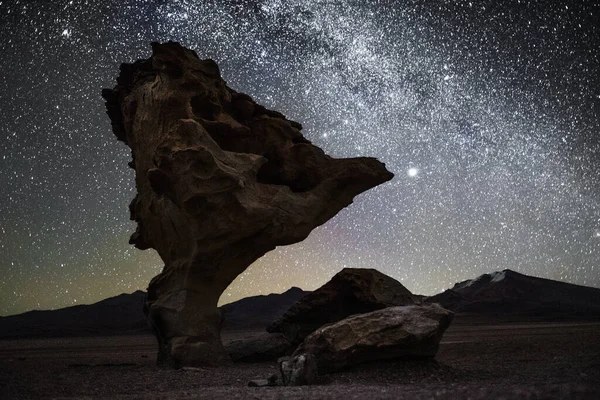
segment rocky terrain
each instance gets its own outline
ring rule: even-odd
[[[84,398],[89,399],[195,399],[199,398],[222,399],[417,399],[468,399],[479,400],[502,399],[600,399],[600,323],[538,323],[498,324],[491,320],[474,324],[465,324],[459,315],[444,334],[435,361],[408,360],[393,360],[368,363],[323,376],[321,381],[309,386],[285,387],[247,387],[250,380],[265,378],[278,371],[275,362],[239,363],[227,366],[196,369],[164,370],[155,366],[156,340],[152,335],[134,336],[8,340],[0,340],[0,399]],[[224,332],[224,342],[251,336],[258,332]]]

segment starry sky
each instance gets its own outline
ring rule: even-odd
[[[600,121],[600,3],[593,1],[576,1],[306,0],[192,0],[176,1],[126,0],[0,0],[0,315],[93,302],[125,292],[143,289],[163,265],[154,250],[139,251],[126,243],[135,226],[128,218],[128,205],[135,194],[133,171],[127,167],[129,149],[113,136],[100,93],[103,87],[113,87],[120,63],[150,57],[150,41],[177,41],[218,62],[224,78],[233,89],[250,94],[256,101],[304,124],[304,136],[334,157],[375,156],[397,175],[394,180],[357,197],[354,204],[314,231],[303,243],[276,249],[253,264],[222,296],[221,303],[256,294],[284,291],[291,286],[315,289],[344,267],[374,267],[395,278],[415,293],[433,295],[464,279],[507,268],[537,276],[600,287]]]

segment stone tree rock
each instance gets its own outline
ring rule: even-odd
[[[409,305],[416,304],[412,293],[396,280],[374,269],[345,268],[334,276],[329,282],[311,293],[307,294],[296,303],[280,318],[267,328],[267,332],[280,332],[294,345],[300,344],[306,337],[317,329],[326,324],[339,321],[351,315],[365,313],[393,306]]]
[[[443,334],[452,321],[453,313],[436,304],[422,306],[406,306],[392,307],[363,314],[354,315],[338,322],[324,326],[308,336],[293,354],[294,358],[304,354],[313,354],[316,360],[319,373],[326,373],[364,362],[405,357],[425,357],[430,358],[435,356]]]
[[[186,49],[177,43],[170,42],[164,44],[152,43],[152,58],[122,65],[116,88],[102,90],[115,135],[131,148],[133,159],[129,165],[135,169],[137,194],[130,206],[131,217],[139,225],[129,241],[140,249],[154,248],[165,263],[163,271],[149,283],[146,305],[147,316],[159,343],[158,364],[173,367],[219,364],[229,361],[220,339],[220,317],[216,302],[227,286],[255,260],[276,247],[302,241],[316,227],[324,223],[352,202],[354,196],[391,179],[393,175],[375,158],[333,159],[302,136],[300,124],[256,103],[247,95],[236,92],[226,85],[215,62],[211,60],[200,60],[194,51]]]

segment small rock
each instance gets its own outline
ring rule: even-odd
[[[248,384],[249,387],[264,387],[269,386],[269,381],[266,379],[259,379],[255,380],[251,380]]]
[[[318,372],[316,360],[312,354],[306,353],[308,354],[300,354],[293,357],[285,357],[278,360],[279,367],[282,378],[282,382],[284,386],[294,386],[309,385],[315,383],[318,379]]]
[[[278,384],[278,376],[274,374],[269,378],[267,379],[263,379],[253,380],[248,383],[249,388],[250,387],[264,387],[277,386]]]

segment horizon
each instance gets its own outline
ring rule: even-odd
[[[121,296],[127,296],[135,294],[137,292],[147,293],[146,290],[138,289],[131,292],[125,292],[118,294],[109,296],[105,298],[88,303],[75,304],[64,307],[48,309],[33,309],[14,314],[4,315],[0,314],[0,318],[15,316],[27,313],[34,311],[38,311],[42,312],[47,311],[54,311],[73,307],[93,305],[106,300]],[[222,302],[223,297],[219,300],[218,307],[234,303],[238,301],[253,297],[274,295],[280,295],[285,293],[294,288],[296,288],[306,292],[310,292],[316,289],[309,290],[296,286],[292,286],[280,292],[262,293],[246,296],[231,300],[226,302]],[[454,282],[457,284],[476,280],[484,275],[488,275],[509,271],[531,277],[543,279],[548,279],[546,278],[528,275],[512,269],[504,269],[504,270],[488,272],[462,281]],[[454,284],[452,286],[441,291],[430,295],[426,295],[419,293],[411,293],[418,296],[432,297],[442,293],[453,288]],[[550,279],[553,281],[572,285],[586,287],[600,290],[600,287],[580,285],[570,282]]]

